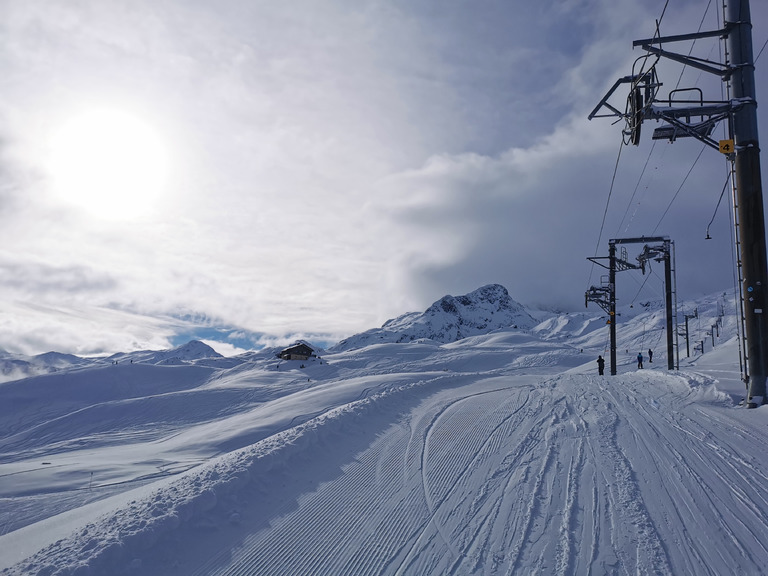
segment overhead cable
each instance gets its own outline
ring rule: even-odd
[[[655,234],[664,218],[667,214],[686,182],[691,173],[701,157],[704,151],[707,148],[706,143],[702,148],[699,153],[685,177],[670,201],[667,207],[658,222],[652,233]]]

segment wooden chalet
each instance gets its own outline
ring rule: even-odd
[[[280,352],[276,355],[281,359],[288,360],[306,360],[313,356],[315,351],[311,346],[303,342],[298,342]]]

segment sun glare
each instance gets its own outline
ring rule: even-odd
[[[118,110],[96,110],[72,118],[60,127],[51,138],[51,156],[50,169],[56,195],[94,217],[106,219],[134,218],[149,213],[155,200],[163,192],[167,177],[167,153],[161,138],[153,127],[136,117]]]

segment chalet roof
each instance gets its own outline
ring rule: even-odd
[[[307,343],[302,341],[299,341],[282,350],[281,353],[288,353],[302,351],[307,351],[310,353],[314,352],[314,348]]]

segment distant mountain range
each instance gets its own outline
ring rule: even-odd
[[[444,344],[502,329],[518,329],[544,340],[572,339],[585,336],[594,330],[604,327],[605,322],[595,310],[583,313],[560,313],[531,309],[513,300],[505,287],[492,283],[462,296],[446,295],[422,312],[411,312],[389,320],[380,327],[357,334],[343,340],[327,351],[342,352],[375,344],[404,343],[421,340],[428,340]],[[77,356],[52,352],[30,357],[0,351],[0,382],[76,368],[107,364],[137,363],[159,365],[199,364],[220,368],[231,367],[251,360],[254,353],[250,352],[226,359],[210,346],[198,340],[193,340],[170,350],[153,351],[136,351],[98,358],[82,358]],[[278,348],[263,352],[278,352]],[[311,345],[317,351],[321,351],[317,346]]]
[[[9,353],[0,349],[0,382],[38,375],[79,367],[88,366],[95,362],[91,359],[83,358],[73,355],[54,352],[49,352],[31,357]]]
[[[130,362],[159,365],[178,364],[187,364],[194,361],[226,361],[223,356],[204,343],[194,340],[170,350],[154,351],[138,351],[127,353],[118,353],[108,357],[96,358],[84,358],[73,355],[54,352],[49,352],[31,357],[0,351],[0,382],[18,379],[77,368],[108,364]]]

